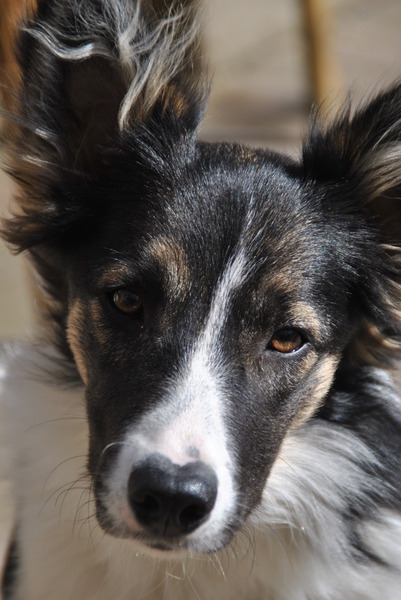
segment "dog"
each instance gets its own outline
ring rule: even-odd
[[[395,600],[401,596],[401,402],[392,374],[401,351],[401,118],[401,84],[396,84],[354,109],[349,103],[330,124],[315,113],[299,160],[239,145],[199,141],[197,133],[208,99],[209,77],[203,64],[196,6],[129,0],[41,0],[20,27],[18,43],[20,78],[6,134],[7,168],[20,188],[14,215],[4,222],[3,237],[16,251],[27,253],[35,270],[42,315],[39,331],[33,341],[3,344],[1,363],[1,434],[3,474],[13,482],[16,517],[2,584],[4,600],[196,600]]]

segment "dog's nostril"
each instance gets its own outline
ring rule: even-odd
[[[155,515],[159,513],[161,509],[160,503],[157,497],[147,494],[144,495],[140,493],[136,494],[134,493],[130,501],[135,504],[136,508],[141,511],[150,515],[154,514]]]
[[[189,533],[197,528],[207,519],[213,508],[217,494],[217,479],[213,470],[205,464],[199,461],[180,466],[159,455],[155,455],[133,469],[128,482],[128,496],[131,507],[139,524],[154,535],[175,536]]]
[[[205,518],[209,512],[208,508],[206,504],[198,505],[194,504],[183,508],[179,515],[179,519],[180,523],[184,529],[188,529],[194,523],[201,523]]]

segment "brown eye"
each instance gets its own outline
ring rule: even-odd
[[[277,331],[273,336],[269,344],[268,348],[276,351],[282,353],[290,353],[294,352],[298,350],[304,345],[305,341],[301,333],[297,329],[291,328],[284,328]]]
[[[113,303],[116,308],[121,312],[127,315],[138,315],[142,310],[143,306],[143,302],[142,297],[138,294],[129,290],[124,288],[120,288],[113,293],[112,298]]]

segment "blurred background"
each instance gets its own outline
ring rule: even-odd
[[[350,90],[356,102],[401,77],[401,0],[331,0],[304,2],[299,0],[201,0],[205,6],[206,35],[204,48],[214,77],[209,107],[201,132],[202,138],[212,140],[235,140],[290,153],[295,156],[300,153],[300,143],[307,126],[311,104],[316,99],[328,98],[324,104],[329,109],[339,104]],[[35,311],[25,266],[21,257],[13,257],[0,241],[0,338],[30,336]],[[318,11],[318,56],[311,57],[311,47],[305,8],[308,4]],[[3,215],[9,211],[12,185],[4,173],[0,173],[0,208]],[[0,510],[0,553],[4,546],[9,512]],[[319,87],[313,77],[313,63],[321,57]],[[0,508],[2,503],[0,486]]]

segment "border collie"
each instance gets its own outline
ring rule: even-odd
[[[395,85],[356,109],[346,106],[330,124],[315,114],[300,160],[232,144],[209,144],[196,139],[208,94],[194,5],[133,0],[41,0],[21,26],[18,41],[20,80],[7,128],[7,168],[19,186],[16,213],[4,223],[3,235],[16,251],[27,253],[35,267],[43,315],[41,331],[34,342],[4,345],[1,358],[2,454],[15,490],[15,527],[2,582],[5,600],[396,600],[401,598],[401,403],[390,376],[401,350],[401,85]]]

